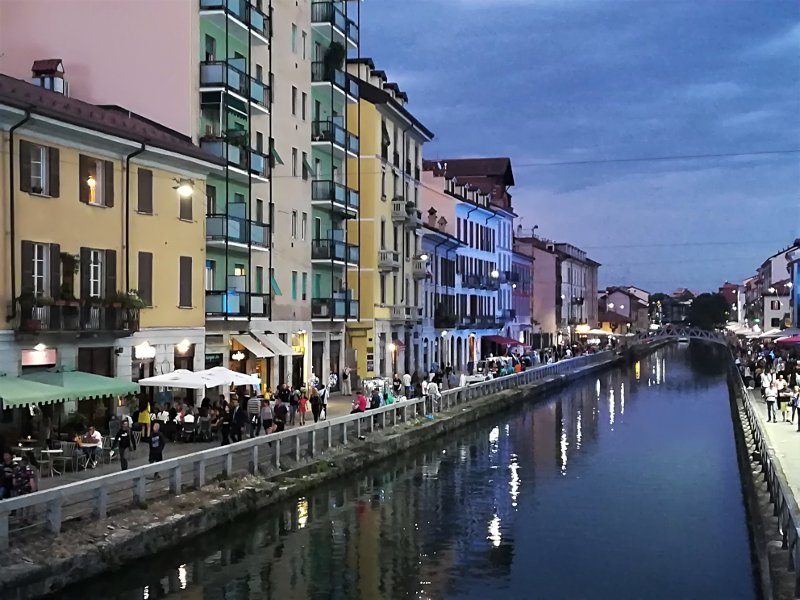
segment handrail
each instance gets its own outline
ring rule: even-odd
[[[762,423],[753,405],[751,396],[741,377],[738,369],[733,367],[734,383],[739,389],[743,397],[743,404],[749,427],[752,433],[753,443],[769,493],[770,501],[774,506],[774,516],[778,517],[782,549],[788,550],[789,558],[787,569],[795,575],[795,598],[800,594],[800,509],[785,477],[775,450],[762,429]]]
[[[24,513],[29,521],[32,513],[44,513],[42,523],[50,533],[60,533],[63,521],[70,516],[64,514],[64,505],[71,501],[90,504],[94,518],[103,519],[110,509],[110,494],[128,490],[119,484],[132,484],[133,504],[142,503],[147,499],[147,478],[163,472],[169,474],[169,494],[178,495],[182,492],[184,475],[192,478],[192,487],[201,488],[212,474],[205,472],[214,459],[224,459],[220,470],[223,477],[230,477],[234,474],[233,457],[248,458],[248,471],[255,474],[261,466],[270,464],[279,469],[287,448],[296,462],[301,460],[301,446],[305,443],[311,457],[318,455],[317,442],[321,442],[320,453],[348,442],[348,426],[355,426],[355,436],[359,437],[365,425],[372,431],[376,426],[385,428],[418,416],[435,413],[477,398],[603,362],[615,355],[612,350],[573,358],[477,383],[442,391],[438,397],[427,396],[409,399],[367,411],[324,420],[284,431],[248,439],[228,445],[207,449],[114,473],[104,475],[0,501],[0,549],[8,548],[10,533],[11,512]],[[118,499],[115,504],[126,504],[128,500]],[[319,434],[327,435],[327,441],[318,439]],[[387,426],[387,414],[391,421]],[[334,441],[334,430],[338,432]]]

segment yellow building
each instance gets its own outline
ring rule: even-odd
[[[355,353],[351,366],[360,378],[413,372],[419,353],[418,336],[414,335],[422,319],[421,281],[426,275],[425,260],[420,255],[420,232],[422,217],[418,207],[423,144],[431,140],[433,135],[406,107],[409,98],[395,83],[388,82],[384,72],[376,69],[371,58],[348,61],[348,71],[359,86],[359,104],[348,106],[348,122],[360,124],[360,158],[352,160],[347,170],[350,185],[360,190],[360,219],[348,223],[349,239],[359,239],[361,267],[349,271],[349,286],[357,289],[361,305],[361,321],[347,324],[349,342]]]
[[[182,135],[120,109],[100,108],[49,90],[63,89],[60,61],[41,61],[37,85],[0,74],[0,219],[3,235],[0,252],[0,373],[11,379],[55,367],[132,381],[176,368],[204,369],[205,177],[220,169],[220,160],[203,152]],[[3,398],[5,408],[15,405],[9,398]]]

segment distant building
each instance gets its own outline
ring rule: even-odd
[[[649,293],[634,287],[634,291],[628,291],[632,288],[619,287],[610,287],[598,294],[599,321],[606,324],[606,329],[623,333],[641,331],[646,331],[649,327],[650,322],[649,311],[649,301],[643,298],[644,294],[649,300]],[[624,331],[620,331],[619,324],[625,324]],[[622,316],[622,320],[615,318]],[[616,330],[613,325],[617,325]]]
[[[540,348],[555,345],[558,326],[557,313],[560,291],[557,272],[558,262],[554,242],[533,236],[523,237],[519,231],[514,240],[514,251],[533,256],[532,289],[532,322],[531,347]]]
[[[597,309],[595,301],[597,294],[597,272],[600,264],[587,257],[586,252],[570,244],[564,243],[556,243],[555,249],[559,267],[556,274],[560,279],[559,284],[560,294],[557,298],[557,318],[560,332],[568,336],[572,327],[583,324],[587,324],[591,327],[597,327]]]
[[[740,323],[744,323],[744,310],[745,296],[743,286],[726,281],[719,289],[718,293],[724,297],[728,305],[730,313],[729,318],[729,322]]]

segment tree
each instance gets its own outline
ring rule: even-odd
[[[724,297],[718,293],[704,293],[695,297],[692,301],[688,315],[688,321],[694,326],[708,330],[714,329],[715,327],[722,326],[727,322],[728,312],[728,304]]]

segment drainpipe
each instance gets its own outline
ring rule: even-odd
[[[146,147],[143,142],[141,147],[125,157],[125,200],[124,204],[125,216],[125,292],[130,291],[130,251],[129,247],[130,237],[130,163],[131,159],[144,152]]]
[[[9,131],[9,141],[10,145],[9,154],[9,202],[10,208],[9,212],[10,226],[10,263],[11,285],[11,312],[7,319],[9,321],[13,320],[16,316],[17,312],[16,293],[16,242],[15,219],[15,199],[14,136],[15,131],[29,121],[31,117],[31,113],[29,109],[25,109],[25,117],[20,121],[11,127]]]
[[[404,175],[403,182],[404,183],[403,187],[405,203],[407,204],[410,200],[405,193],[405,178],[411,176],[405,172],[405,165],[409,158],[406,151],[407,132],[414,126],[411,124],[402,131],[403,155],[403,159],[400,166]],[[405,268],[406,240],[407,239],[405,225],[403,229],[402,250],[401,271],[401,278],[402,283],[401,292],[401,304],[407,303],[408,298],[405,298]],[[415,204],[414,211],[417,208]]]

